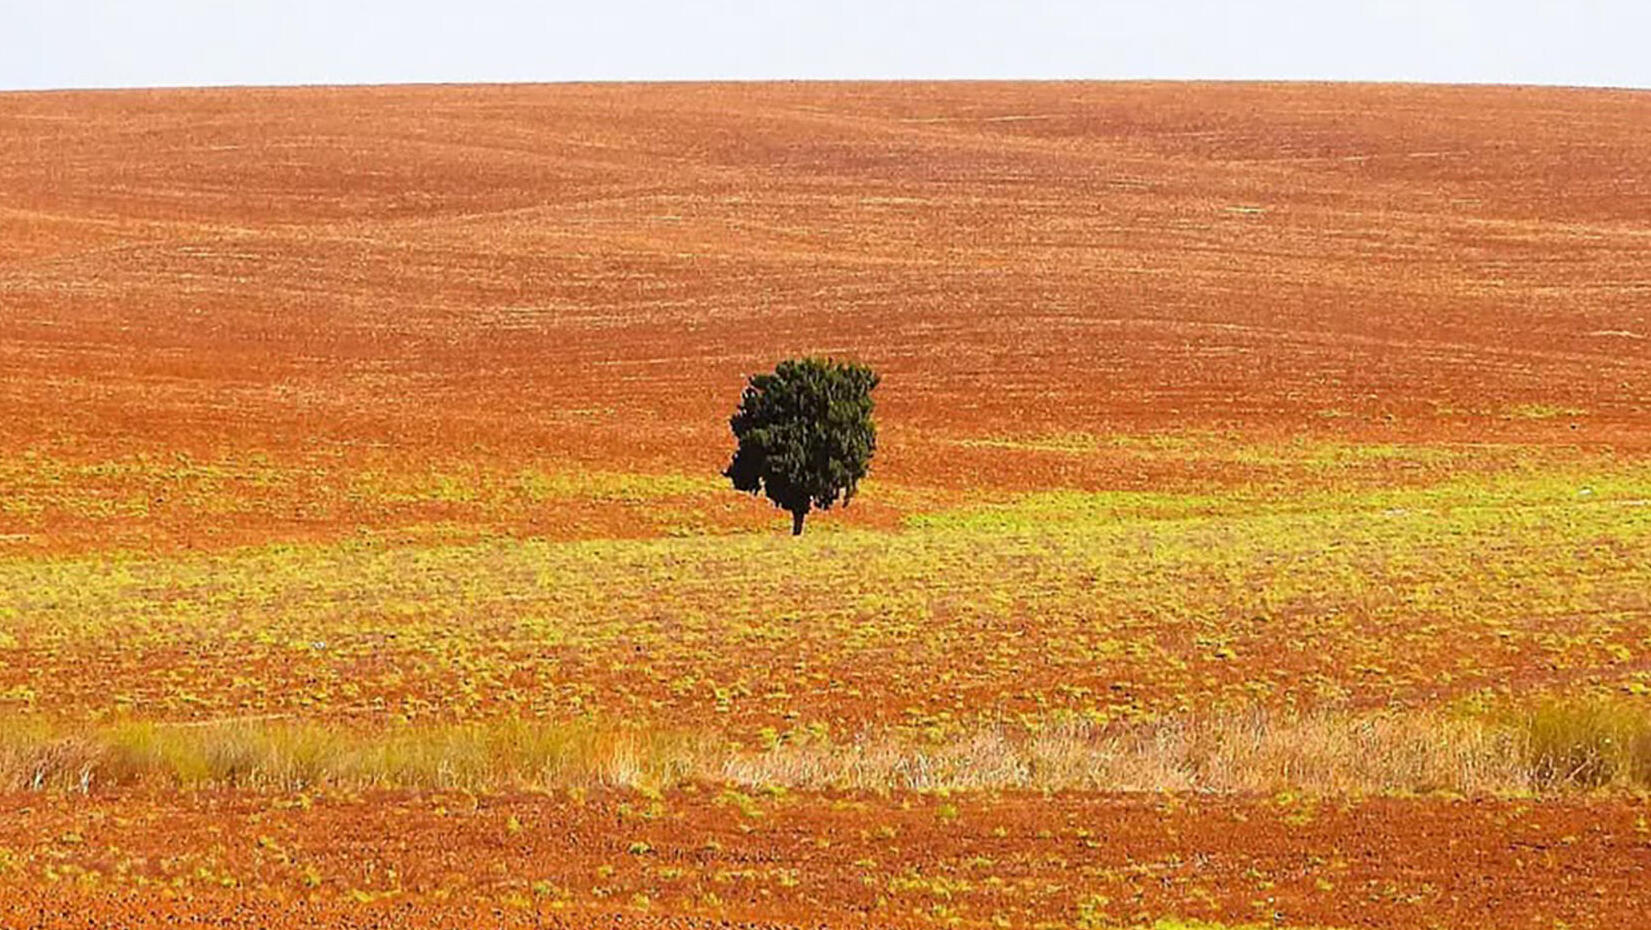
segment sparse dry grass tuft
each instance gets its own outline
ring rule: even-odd
[[[1634,706],[1605,703],[1552,702],[1519,712],[1473,717],[1430,712],[1280,714],[1262,711],[1138,724],[1097,725],[1068,717],[1032,729],[985,723],[939,742],[909,730],[868,733],[848,742],[785,743],[763,751],[745,750],[708,735],[573,723],[498,721],[480,724],[353,731],[317,724],[243,720],[200,725],[118,724],[83,731],[61,730],[27,718],[0,726],[0,789],[89,791],[110,786],[211,787],[300,790],[322,786],[452,788],[476,791],[599,785],[656,788],[695,781],[755,787],[874,790],[1057,790],[1246,793],[1293,791],[1323,794],[1440,793],[1479,796],[1651,787],[1651,718]]]
[[[503,720],[483,724],[354,732],[324,725],[257,721],[228,721],[206,725],[120,724],[83,733],[60,734],[38,723],[0,726],[0,787],[13,790],[52,789],[84,791],[103,786],[152,785],[187,788],[216,787],[299,790],[321,786],[441,788],[480,790],[535,786],[607,785],[645,787],[676,783],[691,777],[708,752],[689,736],[624,728],[603,729],[587,723],[547,724]]]
[[[1250,714],[1121,726],[1098,726],[1076,721],[1060,722],[1028,734],[1001,727],[982,728],[961,739],[937,745],[895,738],[866,740],[844,747],[803,746],[730,761],[732,780],[812,787],[946,789],[1026,788],[1052,790],[1258,792],[1301,790],[1326,793],[1451,792],[1466,794],[1524,793],[1536,785],[1517,729],[1481,720],[1457,719],[1434,713],[1349,716],[1345,714],[1277,715],[1258,711]]]
[[[1595,787],[1618,785],[1651,786],[1651,715],[1623,705],[1603,702],[1574,702],[1549,701],[1518,719],[1526,751],[1525,763],[1535,784],[1540,787],[1564,786]]]

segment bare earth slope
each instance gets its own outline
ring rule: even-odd
[[[325,88],[0,94],[0,925],[24,927],[1197,927],[1638,927],[1651,907],[1651,729],[1596,729],[1651,717],[1651,92],[1403,86],[956,83]],[[793,541],[772,508],[726,489],[727,417],[746,375],[801,352],[856,356],[881,370],[879,455],[861,497]],[[1609,704],[1616,717],[1517,716],[1545,698]],[[680,743],[747,772],[671,763]],[[1046,755],[1014,756],[1016,738],[1053,732]],[[872,758],[856,781],[809,765]],[[1133,732],[1139,756],[1104,757]]]
[[[1022,461],[946,441],[981,436],[1231,429],[1433,438],[1640,442],[1651,414],[1651,94],[1492,87],[1052,84],[554,86],[158,91],[0,95],[0,429],[7,448],[45,445],[71,461],[106,461],[145,452],[267,456],[290,466],[379,456],[392,464],[529,451],[625,471],[706,472],[725,454],[725,417],[743,375],[791,352],[855,354],[884,370],[885,479],[1014,487],[1034,481]],[[360,516],[331,510],[310,522],[352,524]],[[255,539],[274,517],[242,520]]]
[[[1613,799],[1591,803],[1374,799],[1325,803],[1157,797],[878,798],[854,801],[801,797],[761,798],[743,813],[721,798],[668,794],[658,818],[639,818],[636,797],[496,797],[374,795],[309,803],[209,793],[155,806],[142,797],[38,802],[20,809],[1,799],[0,844],[51,863],[61,880],[43,887],[11,883],[0,897],[0,922],[45,930],[154,925],[296,930],[300,928],[678,928],[684,930],[951,927],[1135,928],[1167,915],[1220,923],[1168,924],[1168,930],[1247,930],[1272,926],[1542,930],[1559,926],[1608,930],[1638,926],[1651,904],[1651,850],[1641,804]],[[135,865],[130,873],[111,872],[116,855]]]

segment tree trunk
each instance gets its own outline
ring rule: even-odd
[[[802,534],[807,511],[803,510],[797,510],[792,512],[793,520],[793,536],[798,536]]]

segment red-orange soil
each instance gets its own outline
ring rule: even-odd
[[[1169,915],[1226,922],[1348,927],[1632,927],[1651,910],[1651,808],[1642,801],[1547,802],[1415,800],[1309,801],[1151,796],[770,797],[730,800],[711,789],[695,794],[669,793],[657,802],[631,795],[469,797],[386,793],[310,800],[229,795],[80,798],[28,796],[5,799],[0,835],[10,866],[0,917],[8,927],[108,927],[138,919],[240,927],[629,926],[902,926],[955,915],[966,926],[988,926],[995,915],[1028,927],[1039,920],[1112,927]]]
[[[477,514],[459,505],[399,504],[353,493],[345,475],[555,461],[627,471],[714,474],[728,447],[724,420],[745,374],[802,351],[856,355],[884,371],[882,480],[972,490],[1065,484],[1160,487],[1169,476],[955,442],[984,436],[1189,430],[1643,446],[1651,416],[1651,181],[1651,94],[1609,91],[1393,86],[964,83],[263,89],[0,94],[0,444],[85,464],[140,456],[283,468],[278,482],[240,481],[229,513],[159,483],[105,478],[97,493],[129,506],[119,518],[72,508],[0,515],[0,533],[13,547],[214,546],[455,519],[550,536],[655,533],[632,508],[604,504]],[[709,525],[752,525],[764,511],[709,507]],[[1566,413],[1549,419],[1508,415],[1533,403]],[[848,519],[892,520],[873,502]]]
[[[729,448],[725,419],[746,374],[803,351],[855,356],[880,369],[878,485],[837,521],[891,528],[913,513],[1044,487],[1181,491],[1279,478],[1253,458],[1051,452],[1064,436],[1448,445],[1487,471],[1518,457],[1477,443],[1643,459],[1651,441],[1651,93],[1401,86],[958,83],[261,89],[0,94],[0,560],[39,592],[6,613],[0,672],[7,708],[88,718],[125,701],[151,717],[368,713],[610,710],[682,724],[726,710],[720,687],[746,684],[729,730],[840,712],[843,727],[955,712],[1046,706],[1063,685],[1212,703],[1262,684],[1357,680],[1358,702],[1426,701],[1499,685],[1619,689],[1645,666],[1643,558],[1604,533],[1493,539],[1496,527],[1391,559],[1379,534],[1359,544],[1361,590],[1278,595],[1309,624],[1276,634],[1258,609],[1282,560],[1184,579],[1195,622],[1237,635],[1207,642],[1186,625],[1145,658],[1110,651],[1106,624],[1143,643],[1151,611],[1089,605],[1090,587],[1129,607],[1127,581],[1042,577],[1035,553],[988,566],[942,551],[960,592],[985,569],[1027,581],[989,615],[939,597],[912,607],[876,588],[789,638],[767,636],[797,591],[844,591],[865,553],[832,555],[824,574],[730,598],[700,578],[682,582],[673,552],[635,557],[653,576],[606,576],[562,551],[583,589],[536,577],[520,554],[471,589],[450,571],[490,553],[424,564],[417,543],[452,538],[694,535],[772,525],[765,503],[669,485],[672,475],[715,479]],[[952,795],[729,797],[709,787],[698,793],[471,796],[401,793],[311,799],[231,791],[0,798],[0,925],[11,927],[756,927],[1130,923],[1166,917],[1352,927],[1640,927],[1651,910],[1651,808],[1621,796],[1495,801]],[[354,599],[347,572],[373,568],[376,550],[187,562],[181,550],[365,537],[393,544],[378,590]],[[852,637],[908,606],[939,619],[868,649]],[[702,610],[686,618],[645,610],[651,577]],[[1044,626],[1020,598],[1054,592],[1067,613]],[[1416,480],[1401,461],[1367,468],[1365,486]],[[1456,592],[1480,592],[1471,638],[1459,638]],[[799,644],[818,647],[821,663],[776,676]],[[961,676],[936,692],[937,667]]]

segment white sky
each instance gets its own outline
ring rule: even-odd
[[[0,0],[0,89],[178,85],[790,78],[1095,78],[1324,79],[1600,85],[1651,88],[1651,0],[1021,0],[593,0],[545,2],[470,0]]]

